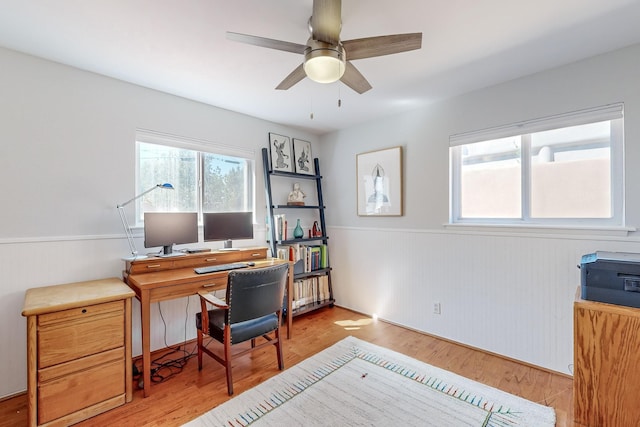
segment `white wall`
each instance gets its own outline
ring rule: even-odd
[[[135,195],[135,130],[140,128],[254,150],[257,174],[256,185],[257,226],[254,242],[246,241],[242,245],[264,245],[264,186],[262,176],[261,147],[268,147],[268,133],[273,132],[310,141],[315,145],[315,136],[286,128],[282,126],[46,61],[0,48],[0,180],[3,184],[0,223],[0,336],[2,340],[0,347],[0,397],[26,390],[26,321],[21,315],[25,290],[29,288],[109,277],[120,277],[124,264],[120,258],[128,255],[129,250],[115,206]],[[199,310],[195,298],[160,303],[167,324],[167,342],[171,344],[195,337],[194,312]],[[165,347],[164,331],[156,303],[152,311],[153,334],[152,348]],[[134,354],[140,354],[139,304],[134,302]],[[141,231],[137,231],[136,246],[143,250]],[[279,190],[286,195],[288,187]]]
[[[640,44],[632,47],[464,95],[420,110],[326,135],[320,143],[323,174],[332,178],[325,185],[325,193],[335,294],[338,304],[407,326],[560,372],[570,373],[572,363],[572,303],[580,278],[578,268],[581,255],[598,250],[640,252],[638,233],[622,237],[618,233],[539,230],[504,230],[447,228],[449,199],[448,143],[449,135],[617,102],[625,102],[626,210],[627,225],[635,227],[640,224],[640,103]],[[355,159],[358,153],[399,145],[404,149],[404,189],[405,215],[401,217],[357,217]],[[434,302],[442,303],[442,315],[433,315]]]

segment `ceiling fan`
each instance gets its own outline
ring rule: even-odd
[[[339,80],[361,95],[373,87],[350,61],[420,49],[422,41],[422,33],[410,33],[371,37],[342,41],[340,40],[341,22],[341,0],[314,0],[312,15],[309,19],[309,29],[311,34],[306,45],[227,31],[227,39],[253,45],[305,55],[304,61],[275,88],[279,90],[287,90],[306,77],[321,83],[329,83]]]

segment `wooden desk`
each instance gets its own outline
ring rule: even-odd
[[[105,279],[29,289],[26,293],[22,315],[27,317],[28,405],[28,425],[71,425],[121,405],[132,400],[131,313],[131,299],[135,294],[118,278]]]
[[[217,251],[166,258],[150,258],[128,262],[124,274],[124,280],[133,290],[140,301],[143,369],[143,385],[145,398],[150,394],[151,377],[150,332],[150,303],[194,295],[203,290],[213,291],[226,288],[228,271],[205,274],[196,274],[193,269],[196,267],[246,261],[255,262],[255,268],[263,267],[289,262],[273,258],[267,258],[267,248],[245,248],[235,251]],[[293,268],[290,264],[287,289],[287,338],[290,338],[290,333],[292,320],[291,311],[292,302]]]

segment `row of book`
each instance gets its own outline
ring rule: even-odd
[[[313,245],[291,244],[293,245],[282,245],[277,248],[277,257],[281,259],[289,260],[295,263],[301,262],[303,269],[300,271],[295,271],[295,273],[304,272],[309,272],[329,267],[327,244]]]
[[[294,281],[293,285],[292,306],[293,311],[331,299],[329,288],[329,278],[327,275],[323,275]]]
[[[275,230],[275,239],[278,241],[287,240],[287,222],[285,214],[279,214],[277,215],[273,215],[273,226]],[[271,224],[267,220],[267,240],[270,241],[271,239],[271,233],[270,228]]]

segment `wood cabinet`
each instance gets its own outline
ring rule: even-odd
[[[640,406],[638,402],[637,392],[640,381],[640,309],[585,300],[577,296],[574,307],[574,417],[576,424],[587,426],[640,426]]]
[[[29,289],[26,293],[22,315],[27,317],[28,397],[29,425],[69,425],[91,417],[132,400],[131,355],[131,302],[134,292],[118,278],[106,279]]]
[[[267,236],[272,256],[281,258],[294,262],[293,292],[295,296],[288,296],[289,300],[293,300],[293,309],[286,315],[290,318],[327,306],[333,306],[334,300],[328,251],[328,236],[326,231],[325,212],[322,189],[322,179],[318,157],[314,159],[315,174],[311,175],[278,171],[274,171],[270,166],[268,149],[263,147],[262,152],[266,199],[267,205],[267,218],[269,226]],[[315,184],[318,205],[274,204],[271,180],[275,179],[312,180]],[[301,212],[301,210],[311,210],[317,214],[319,230],[319,235],[309,234],[300,238],[289,238],[277,235],[278,226],[275,217],[275,212]],[[300,256],[295,257],[283,255],[277,250],[286,247],[290,248],[293,246],[298,253],[305,252],[307,257],[322,260],[315,263],[309,259],[299,260]]]

